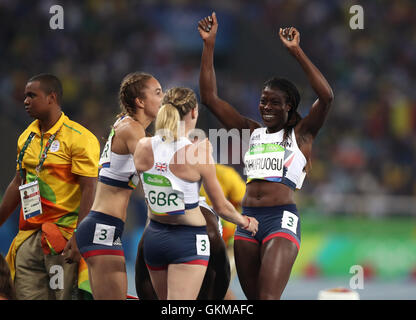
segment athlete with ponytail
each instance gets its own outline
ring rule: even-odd
[[[216,35],[218,27],[217,17],[215,13],[199,21],[198,30],[203,41],[200,76],[200,89],[201,101],[211,110],[227,129],[250,130],[249,148],[244,158],[247,180],[246,193],[242,203],[244,216],[257,218],[259,222],[259,229],[255,237],[241,227],[237,227],[234,240],[235,261],[238,275],[243,291],[248,299],[279,299],[287,283],[300,246],[300,219],[294,199],[295,190],[301,188],[307,170],[310,166],[312,152],[312,144],[327,115],[333,99],[332,89],[325,78],[309,59],[300,47],[300,34],[294,27],[280,29],[279,36],[281,41],[302,68],[318,98],[312,106],[308,115],[303,120],[297,111],[300,99],[299,92],[291,82],[285,79],[274,78],[265,82],[260,96],[259,110],[264,126],[243,116],[233,107],[218,96],[213,60]]]
[[[140,175],[148,207],[148,216],[150,221],[143,235],[143,256],[148,269],[153,287],[159,299],[197,299],[206,271],[210,255],[210,241],[207,233],[206,220],[200,209],[199,198],[200,183],[202,182],[216,213],[225,219],[236,224],[253,236],[257,233],[258,223],[255,218],[245,217],[238,213],[230,202],[226,200],[215,174],[215,164],[211,154],[212,148],[208,139],[193,144],[188,137],[189,132],[194,129],[198,118],[198,106],[195,93],[189,88],[172,88],[166,92],[156,119],[155,127],[156,133],[154,137],[140,139],[134,154],[134,163]]]
[[[133,161],[133,155],[138,141],[146,135],[145,130],[156,117],[160,107],[163,95],[160,83],[151,74],[136,72],[126,75],[121,84],[119,94],[119,101],[122,112],[118,115],[100,159],[100,170],[94,203],[89,214],[82,221],[76,231],[76,238],[78,247],[88,266],[89,279],[94,299],[126,300],[127,295],[127,279],[124,254],[121,241],[129,199],[139,180]]]

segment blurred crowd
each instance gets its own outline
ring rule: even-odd
[[[352,30],[349,26],[351,1],[331,0],[308,1],[304,0],[228,1],[215,0],[209,1],[143,1],[111,0],[59,1],[64,10],[64,30],[49,29],[49,8],[55,3],[51,1],[26,1],[0,0],[0,51],[2,55],[0,62],[0,118],[17,133],[7,143],[9,154],[1,159],[2,163],[14,161],[16,144],[15,138],[30,122],[23,109],[23,89],[28,78],[38,73],[51,72],[62,80],[64,88],[64,112],[91,130],[103,143],[118,111],[118,91],[121,80],[127,73],[138,70],[153,73],[165,89],[175,85],[188,86],[198,91],[199,66],[202,44],[197,31],[197,21],[215,10],[220,21],[215,60],[219,94],[246,115],[260,121],[257,109],[262,83],[274,75],[284,76],[295,83],[301,93],[300,113],[305,116],[316,97],[300,68],[279,42],[277,32],[280,26],[294,26],[301,32],[301,47],[327,78],[336,96],[330,114],[314,145],[312,168],[301,194],[312,196],[327,192],[358,194],[416,195],[415,137],[416,131],[416,91],[412,89],[416,81],[416,2],[412,0],[389,1],[377,0],[363,2],[364,16],[364,30]],[[199,126],[205,130],[222,127],[204,107]],[[11,177],[12,173],[3,171],[14,167],[2,165],[2,177]],[[1,194],[9,182],[8,178],[1,182]],[[242,174],[242,166],[235,167]]]

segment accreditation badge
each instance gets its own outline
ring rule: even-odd
[[[24,219],[27,220],[29,218],[42,214],[41,200],[40,195],[39,184],[37,180],[34,181],[20,186],[19,185],[19,189],[21,198],[21,202],[23,214]]]

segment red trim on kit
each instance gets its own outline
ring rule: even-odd
[[[196,260],[189,261],[187,262],[182,262],[185,264],[191,264],[202,265],[207,266],[208,264],[208,260],[198,259]]]
[[[256,244],[260,243],[255,239],[250,238],[239,236],[234,236],[234,240],[242,240],[256,243]]]
[[[289,240],[295,244],[297,247],[299,252],[300,246],[296,238],[289,234],[282,232],[278,232],[269,235],[262,241],[262,245],[263,244],[268,241],[272,239],[272,238],[279,237],[285,238]]]
[[[121,250],[104,249],[100,249],[98,250],[94,250],[88,251],[82,254],[83,258],[87,258],[92,256],[101,255],[109,255],[124,256],[124,252]]]
[[[194,260],[185,262],[180,262],[184,264],[198,265],[202,265],[207,266],[209,261],[207,260],[199,259]],[[159,271],[166,270],[168,267],[168,265],[162,266],[156,266],[154,267],[147,264],[146,265],[149,270],[155,271]]]
[[[146,265],[149,270],[156,271],[160,271],[165,270],[169,267],[166,265],[158,267],[154,267],[147,264]]]

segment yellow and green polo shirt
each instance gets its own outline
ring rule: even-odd
[[[26,183],[34,181],[36,177],[35,169],[38,164],[48,140],[52,134],[57,134],[47,153],[47,157],[38,176],[43,214],[24,220],[22,212],[20,214],[19,230],[39,229],[44,222],[52,222],[62,227],[75,228],[77,221],[81,195],[80,185],[77,181],[77,175],[91,177],[97,177],[100,152],[100,146],[97,138],[88,130],[81,125],[71,120],[63,113],[55,125],[45,133],[41,133],[38,120],[33,121],[19,137],[18,142],[17,154],[19,154],[31,132],[36,133],[25,151],[21,167],[26,170]]]
[[[24,154],[22,161],[22,168],[26,170],[25,184],[34,181],[36,177],[35,169],[38,164],[50,136],[57,133],[55,138],[50,147],[38,177],[42,208],[42,214],[24,220],[22,211],[20,212],[19,231],[10,246],[6,259],[9,264],[12,280],[15,276],[15,262],[17,250],[24,241],[38,230],[42,230],[44,237],[42,235],[42,248],[54,254],[58,253],[64,248],[60,247],[57,251],[59,236],[56,232],[61,233],[64,238],[68,240],[72,235],[77,224],[81,193],[80,185],[77,181],[77,176],[97,177],[100,152],[100,146],[96,137],[88,130],[79,124],[69,119],[63,112],[56,124],[44,134],[41,133],[38,120],[33,121],[19,137],[17,151],[18,157],[29,136],[33,131],[34,135]],[[81,258],[78,269],[78,287],[91,293],[86,262]]]

